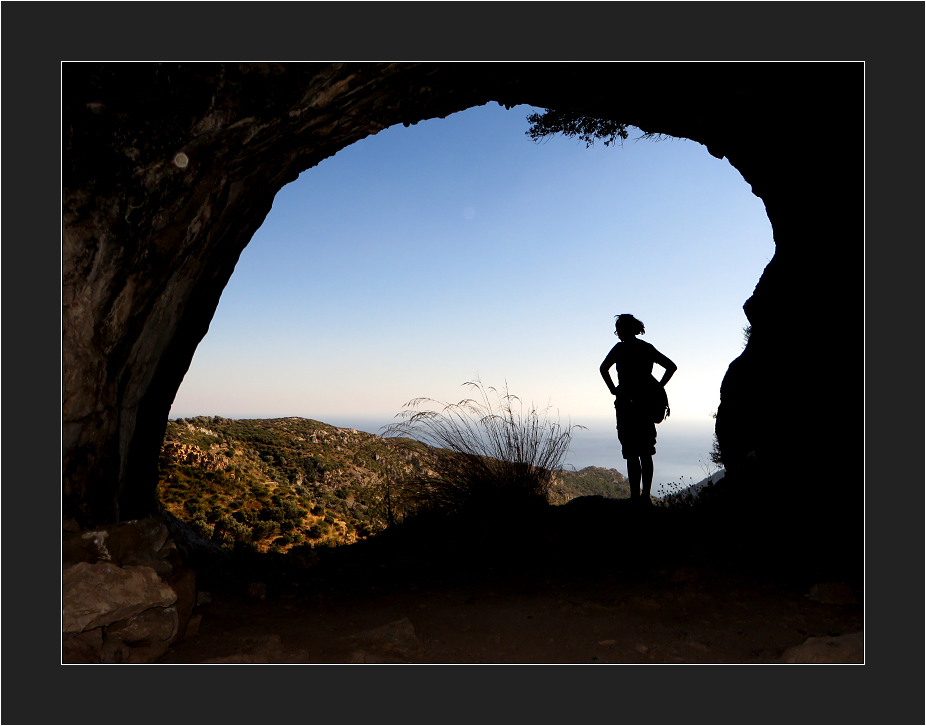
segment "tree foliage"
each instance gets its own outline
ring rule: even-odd
[[[605,146],[621,143],[628,138],[630,125],[608,118],[595,117],[570,111],[559,111],[546,108],[542,113],[532,113],[526,117],[531,127],[524,133],[536,142],[559,133],[572,138],[576,137],[585,142],[587,148],[593,146],[596,140],[602,140]],[[639,138],[659,140],[663,135],[645,132]]]

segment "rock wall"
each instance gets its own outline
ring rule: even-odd
[[[717,430],[731,486],[739,480],[780,488],[776,496],[818,521],[842,520],[844,533],[861,532],[862,478],[838,480],[838,502],[832,496],[832,477],[861,445],[861,360],[848,356],[848,342],[862,324],[862,64],[191,64],[63,64],[63,509],[82,529],[156,514],[156,461],[170,405],[241,252],[270,209],[275,192],[302,172],[358,139],[398,123],[414,123],[492,101],[511,106],[523,103],[611,116],[646,130],[696,140],[716,157],[727,157],[766,205],[777,250],[745,308],[754,333],[743,355],[733,362],[723,384]],[[799,469],[806,478],[798,484],[786,476]]]

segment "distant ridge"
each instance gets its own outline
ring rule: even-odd
[[[563,470],[554,474],[551,490],[551,502],[555,504],[563,504],[575,498],[583,496],[600,496],[617,499],[630,498],[630,488],[625,476],[617,470],[594,466],[589,466],[577,471]]]

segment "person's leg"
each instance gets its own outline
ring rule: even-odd
[[[636,501],[639,497],[640,493],[641,471],[640,457],[636,456],[632,456],[627,459],[628,476],[630,484],[631,496],[631,501]]]
[[[642,498],[644,503],[651,503],[651,489],[653,477],[653,456],[645,455],[640,457],[642,480]]]

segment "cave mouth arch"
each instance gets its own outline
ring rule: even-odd
[[[363,136],[398,123],[413,123],[490,102],[568,109],[622,120],[645,131],[698,141],[715,156],[728,158],[766,206],[777,250],[744,308],[754,331],[746,350],[727,370],[716,425],[728,470],[760,491],[787,470],[801,470],[806,480],[825,480],[832,459],[852,460],[862,435],[845,429],[857,406],[848,392],[861,367],[848,364],[823,377],[810,378],[793,361],[795,347],[805,360],[827,360],[862,318],[862,299],[848,298],[832,263],[843,250],[861,249],[863,208],[862,163],[849,152],[862,125],[863,64],[620,64],[619,84],[612,64],[125,64],[65,64],[62,73],[63,163],[63,515],[83,526],[143,517],[156,511],[156,459],[170,405],[242,250],[269,211],[276,191],[303,172]],[[850,533],[861,543],[862,475],[843,485],[837,502],[819,487],[803,487],[799,506],[783,507],[782,517],[839,522],[837,542]],[[793,416],[796,403],[822,400],[834,425],[821,427],[814,416]],[[799,118],[800,127],[826,133],[788,133]],[[181,152],[189,162],[182,167],[172,163]]]
[[[625,469],[613,432],[613,413],[595,369],[610,345],[613,313],[631,304],[648,324],[649,337],[684,368],[672,383],[672,425],[661,427],[655,486],[700,481],[710,450],[721,379],[729,362],[742,352],[743,307],[774,248],[764,208],[729,162],[711,157],[702,146],[683,139],[633,142],[643,132],[634,129],[624,148],[593,147],[562,137],[537,146],[526,137],[528,105],[508,110],[492,103],[404,128],[400,124],[343,149],[279,191],[272,210],[243,253],[175,400],[170,418],[211,414],[229,418],[274,418],[298,415],[376,434],[407,400],[425,395],[441,400],[458,400],[461,382],[478,373],[489,383],[510,382],[513,392],[539,402],[553,401],[564,417],[586,426],[574,444],[575,465]],[[721,286],[714,283],[734,255],[742,273],[730,268]],[[264,366],[273,372],[260,385],[248,379]],[[356,361],[370,354],[369,374]],[[581,360],[568,360],[577,347],[583,351]]]

